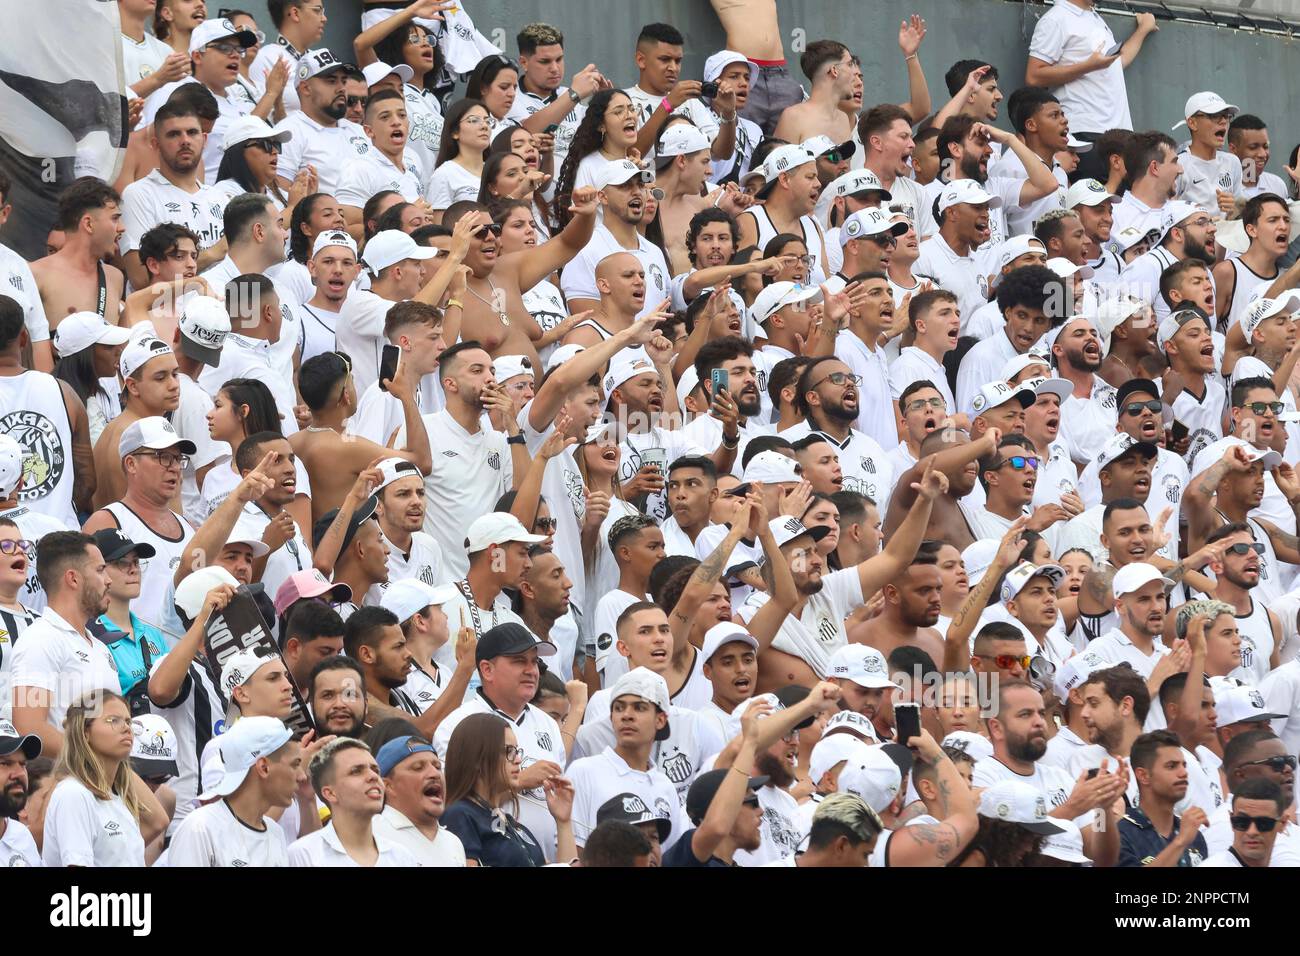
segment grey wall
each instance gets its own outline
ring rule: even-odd
[[[947,99],[942,73],[958,58],[981,56],[998,66],[1005,91],[1021,85],[1028,41],[1038,16],[1047,8],[1002,0],[777,0],[787,56],[797,61],[797,43],[831,36],[848,44],[864,59],[867,103],[906,100],[905,76],[896,42],[898,22],[906,15],[919,12],[930,28],[920,53],[936,108]],[[1137,127],[1167,129],[1182,118],[1183,103],[1192,92],[1208,88],[1261,117],[1271,125],[1274,158],[1268,167],[1279,176],[1290,147],[1300,140],[1300,116],[1286,108],[1296,56],[1288,39],[1177,22],[1166,25],[1149,40],[1127,76],[1132,113]],[[595,62],[620,85],[629,85],[637,78],[631,56],[639,25],[657,19],[675,24],[687,38],[685,75],[699,76],[705,56],[723,46],[722,30],[707,0],[467,0],[467,8],[481,31],[515,56],[513,36],[521,24],[538,20],[549,21],[564,31],[570,66]],[[349,55],[359,20],[357,0],[325,0],[331,20],[325,37],[338,55]],[[1131,17],[1109,17],[1112,29],[1121,41],[1133,30]]]

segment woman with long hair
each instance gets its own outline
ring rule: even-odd
[[[496,713],[476,713],[463,719],[451,734],[446,753],[446,806],[440,823],[459,838],[463,844],[468,865],[483,866],[539,867],[545,865],[545,852],[532,832],[517,820],[523,753],[513,728]],[[558,776],[543,784],[548,805],[557,827],[557,860],[568,861],[577,856],[571,821],[573,786],[568,780]]]
[[[205,20],[207,15],[205,0],[158,0],[154,13],[153,30],[156,37],[169,45],[173,51],[184,54],[188,58],[190,54],[189,48],[191,35],[194,29]]]
[[[131,715],[125,700],[117,694],[101,690],[87,695],[67,709],[62,746],[54,772],[57,781],[45,813],[42,849],[43,864],[52,867],[117,867],[145,865],[145,846],[163,832],[169,823],[167,812],[142,779],[131,769],[130,756],[133,740]]]
[[[425,198],[433,212],[435,224],[440,224],[443,211],[456,202],[463,200],[476,200],[479,193],[487,152],[491,139],[490,114],[480,101],[465,98],[458,101],[448,110],[435,168],[425,193]]]
[[[489,154],[484,166],[478,201],[494,210],[500,202],[508,200],[524,200],[531,209],[535,227],[543,241],[551,236],[544,225],[545,217],[538,205],[539,191],[545,183],[545,175],[529,167],[523,157],[511,152],[495,152]]]
[[[587,607],[582,609],[588,620],[594,620],[596,607],[600,597],[618,586],[619,572],[616,560],[608,544],[608,531],[619,518],[640,513],[625,497],[618,478],[623,448],[616,440],[611,426],[597,437],[593,427],[573,451],[583,483],[583,497],[581,505],[575,503],[575,511],[581,531],[584,562],[587,569]],[[597,511],[588,514],[588,503],[597,492],[603,492],[608,501],[606,513],[602,515]]]
[[[202,499],[208,509],[204,518],[220,505],[241,480],[234,463],[234,453],[242,441],[250,435],[266,431],[282,434],[282,426],[278,409],[267,385],[258,379],[234,378],[227,381],[218,391],[213,400],[213,407],[206,415],[210,440],[230,446],[230,454],[218,459],[209,470],[202,483]]]
[[[271,268],[269,275],[280,286],[291,292],[298,305],[310,300],[316,292],[307,264],[316,236],[325,231],[346,231],[346,223],[341,204],[330,194],[314,192],[304,196],[294,203],[288,220],[289,238],[289,251],[284,262]]]
[[[561,227],[569,221],[569,210],[573,189],[595,185],[597,172],[608,162],[629,157],[639,159],[634,150],[637,131],[637,112],[631,98],[621,90],[610,89],[597,92],[591,99],[584,117],[578,127],[558,176],[553,204],[553,219]]]
[[[540,149],[537,136],[521,126],[511,125],[500,131],[494,136],[489,152],[489,162],[493,155],[513,153],[524,161],[524,175],[530,182],[532,187],[527,197],[533,208],[533,215],[539,236],[544,240],[552,235],[551,211],[545,196],[548,186],[552,184],[552,154],[548,149],[545,153]]]
[[[54,376],[70,385],[87,408],[92,447],[108,423],[121,412],[121,391],[117,376],[119,358],[130,335],[129,329],[107,323],[96,315],[82,313],[87,322],[64,320],[60,325],[61,332],[55,336],[55,350],[58,357],[53,372]]]
[[[787,281],[802,285],[807,283],[812,260],[803,237],[793,233],[784,233],[773,237],[763,248],[763,257],[767,259],[781,258],[785,265],[774,273],[764,273],[762,280],[764,286],[777,281]]]
[[[255,127],[250,118],[240,123],[241,128],[247,124],[247,129],[226,138],[225,147],[214,187],[230,198],[245,193],[255,193],[268,196],[278,209],[285,210],[291,215],[290,200],[293,189],[287,194],[278,185],[276,174],[281,146],[293,135],[288,130],[276,131],[262,121]]]
[[[556,346],[580,320],[575,316],[570,316],[564,297],[552,275],[522,293],[523,305],[542,330],[542,336],[532,342],[544,366]],[[536,246],[540,239],[535,217],[536,207],[521,198],[491,201],[493,221],[502,227],[499,256]]]
[[[450,77],[444,68],[444,59],[432,29],[413,20],[418,6],[411,4],[364,31],[354,41],[354,50],[360,67],[379,61],[392,66],[404,65],[412,69],[412,78],[403,83],[402,91],[407,107],[409,125],[408,142],[420,154],[427,169],[432,169],[440,146],[443,127],[443,98],[451,89]]]
[[[493,136],[507,124],[507,117],[516,99],[519,83],[519,68],[514,61],[500,54],[492,54],[481,59],[468,78],[465,97],[480,101],[487,108],[490,118],[491,131]]]

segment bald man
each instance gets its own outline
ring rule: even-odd
[[[636,256],[627,252],[617,252],[603,258],[596,266],[596,286],[600,294],[600,306],[591,316],[572,329],[564,339],[564,344],[576,344],[586,347],[594,345],[630,327],[645,306],[646,285],[644,269]]]

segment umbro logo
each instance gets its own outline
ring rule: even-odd
[[[457,457],[457,452],[450,450],[445,450],[442,454],[447,457]]]

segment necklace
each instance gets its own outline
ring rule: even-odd
[[[510,320],[505,308],[505,297],[492,282],[489,275],[485,280],[492,291],[492,299],[490,300],[482,296],[466,282],[466,288],[468,292],[494,312],[504,327],[510,327]]]

